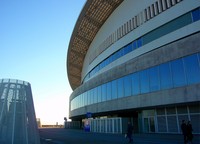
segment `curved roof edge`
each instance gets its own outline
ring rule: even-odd
[[[70,85],[73,90],[77,88],[77,87],[81,85],[81,75],[84,59],[87,52],[91,43],[99,30],[104,23],[110,15],[123,1],[124,0],[87,0],[78,18],[71,37],[68,49],[66,65],[68,77]]]

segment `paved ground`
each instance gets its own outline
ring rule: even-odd
[[[108,134],[96,133],[86,132],[82,130],[65,129],[61,128],[46,128],[42,129],[39,129],[41,141],[41,144],[124,144],[128,143],[128,139],[125,139],[124,135],[120,134]],[[183,144],[183,139],[182,135],[172,134],[135,134],[133,138],[133,144]],[[200,135],[194,135],[194,139],[193,144],[200,144]]]

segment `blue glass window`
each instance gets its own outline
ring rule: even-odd
[[[111,100],[112,96],[111,89],[112,91],[111,82],[110,82],[106,84],[107,90],[107,95],[106,93],[107,97],[107,100]]]
[[[103,60],[99,65],[99,69],[102,69],[104,67],[103,64]],[[92,73],[92,75],[93,75],[93,74]]]
[[[83,105],[83,94],[82,94],[78,97],[80,97],[80,107],[84,106]]]
[[[133,50],[137,48],[137,41],[134,41],[132,44]]]
[[[108,57],[105,61],[105,65],[107,66],[110,62],[110,59]]]
[[[87,97],[88,92],[85,92],[84,97],[85,95],[85,105],[88,105],[88,95]]]
[[[131,81],[131,75],[128,75],[124,77],[124,96],[131,96],[131,90],[132,86]]]
[[[106,84],[103,84],[102,87],[102,101],[106,101],[106,95],[107,93]]]
[[[117,80],[113,80],[115,81],[112,81],[112,99],[116,99],[117,97]]]
[[[92,89],[90,90],[89,91],[90,103],[91,104],[93,104],[93,99],[94,101],[93,97],[93,93]]]
[[[94,103],[97,103],[98,101],[97,92],[97,88],[94,88],[93,91]]]
[[[141,88],[141,93],[148,93],[149,91],[149,70],[147,69],[140,72],[140,81],[141,83],[140,82]]]
[[[179,60],[175,60],[171,62],[172,74],[174,87],[178,87],[181,86],[186,85],[185,75],[185,71],[183,66],[183,62],[182,59],[177,59]]]
[[[137,40],[137,44],[138,48],[142,46],[142,38],[140,38]]]
[[[111,64],[114,60],[114,58],[113,54],[110,56],[109,57],[110,60],[109,60]]]
[[[153,67],[149,69],[149,73],[150,83],[150,91],[156,91],[160,90],[160,86],[159,73],[159,67],[157,66],[155,67]]]
[[[197,9],[193,11],[192,12],[192,16],[193,22],[200,20],[200,9],[199,8]]]
[[[91,104],[90,91],[90,89],[87,93],[88,103],[89,106]]]
[[[164,63],[163,65],[162,63],[159,67],[160,71],[159,75],[160,73],[160,83],[161,89],[165,89],[172,88],[173,84],[172,86],[172,76],[171,72],[170,65],[169,63]]]
[[[123,78],[121,78],[117,80],[117,87],[118,85],[117,89],[118,93],[118,98],[120,98],[124,96],[124,91],[123,93],[124,87],[123,82]]]
[[[122,55],[120,50],[119,49],[116,53],[115,51],[114,57],[115,55],[115,59],[117,59],[121,57],[121,55]]]
[[[116,52],[110,57],[112,57],[112,61],[115,61],[117,58],[117,52]]]
[[[125,56],[124,52],[124,48],[123,48],[118,51],[119,55],[118,59],[119,58],[122,57],[124,54]]]
[[[138,95],[140,92],[140,85],[139,72],[138,72],[136,73],[135,73],[131,75],[132,77],[132,95]]]
[[[84,92],[83,95],[83,106],[87,105],[86,104],[86,100],[87,102],[85,94],[87,92]]]
[[[184,58],[184,62],[186,70],[187,76],[188,84],[199,83],[200,81],[200,68],[198,58],[196,54],[195,55],[189,56]]]
[[[101,86],[98,86],[97,88],[98,98],[98,102],[101,102],[102,100],[102,96],[101,98],[102,94],[101,91],[102,93],[101,88]]]
[[[128,45],[124,48],[124,55],[125,55],[130,52],[132,51],[132,45],[130,44]]]

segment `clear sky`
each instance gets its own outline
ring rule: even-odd
[[[68,81],[66,67],[66,63],[67,51],[71,35],[78,17],[86,1],[87,0],[0,0],[0,79],[7,78],[23,80],[28,82],[31,84],[35,109],[36,113],[36,117],[41,119],[42,124],[56,124],[56,122],[63,125],[64,117],[68,118],[69,108],[68,110],[69,105],[68,101],[72,90]]]

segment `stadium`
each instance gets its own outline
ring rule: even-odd
[[[139,133],[181,133],[180,125],[182,120],[190,120],[193,126],[193,132],[199,134],[200,132],[200,126],[199,122],[200,116],[200,19],[200,0],[109,0],[87,0],[76,22],[70,41],[68,49],[66,65],[69,82],[73,91],[70,96],[69,111],[69,117],[72,121],[89,122],[91,131],[97,132],[114,133],[122,133],[126,126],[127,121],[131,121],[134,127],[134,132]]]

